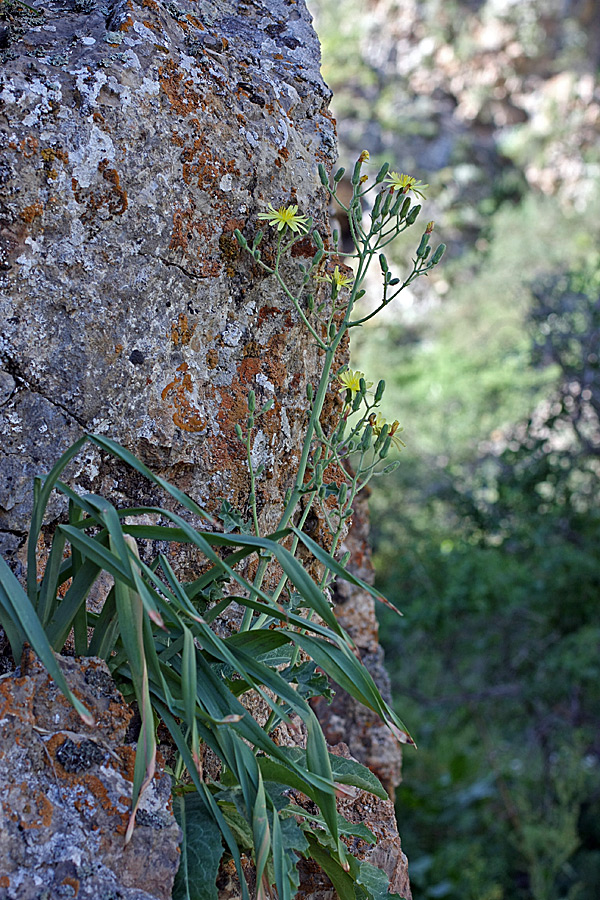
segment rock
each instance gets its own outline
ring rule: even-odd
[[[235,424],[246,425],[248,391],[255,390],[258,406],[275,401],[257,428],[252,450],[254,464],[265,466],[256,491],[263,532],[278,524],[285,493],[295,478],[307,413],[306,386],[319,378],[320,358],[293,306],[235,242],[236,228],[252,239],[266,206],[298,205],[328,239],[328,199],[316,174],[319,161],[331,170],[336,156],[335,129],[328,107],[330,93],[319,74],[319,44],[302,0],[222,0],[162,2],[155,0],[48,0],[38,8],[11,9],[8,47],[1,49],[0,200],[0,544],[17,576],[23,578],[24,545],[32,503],[32,478],[47,473],[62,452],[86,430],[111,436],[210,510],[219,510],[222,497],[247,518],[250,483],[244,445],[235,437]],[[121,897],[164,896],[172,877],[174,825],[159,826],[168,791],[166,778],[145,801],[148,817],[125,850],[121,843],[132,751],[122,744],[120,713],[109,704],[104,714],[106,756],[101,764],[96,742],[54,692],[51,682],[36,668],[0,681],[7,698],[7,735],[27,734],[20,781],[5,769],[0,781],[10,842],[4,844],[7,898],[35,896],[58,879],[64,892],[78,880],[78,897],[104,896],[99,885],[86,894],[86,879],[122,880]],[[169,505],[163,494],[125,466],[87,446],[64,474],[75,489],[104,495],[119,505]],[[180,544],[168,552],[175,571],[184,581],[197,578],[205,562],[195,549]],[[42,564],[64,501],[53,499],[38,549]],[[277,238],[267,230],[262,257],[272,261]],[[300,257],[312,258],[316,248],[308,239],[294,249]],[[155,850],[163,855],[164,871],[147,860]],[[237,623],[220,620],[217,626],[227,634]],[[66,815],[77,812],[82,824],[71,827]],[[63,823],[69,841],[52,837]],[[19,785],[29,782],[29,802]],[[300,277],[295,261],[289,277]]]
[[[124,847],[124,835],[128,820],[135,747],[124,742],[131,714],[115,687],[105,662],[94,658],[58,658],[69,685],[95,715],[96,727],[86,727],[31,652],[25,651],[20,672],[0,678],[0,899],[5,900],[54,900],[58,898],[140,900],[168,900],[179,863],[180,830],[171,812],[170,779],[158,765],[153,783],[144,794],[131,843]]]
[[[245,420],[247,391],[255,389],[259,403],[275,400],[255,438],[256,457],[266,466],[258,497],[266,527],[276,522],[279,502],[293,475],[306,414],[305,385],[318,369],[318,357],[295,313],[273,282],[241,254],[232,232],[237,226],[251,237],[267,204],[297,203],[327,233],[327,198],[317,175],[318,161],[331,168],[335,151],[334,127],[327,106],[330,95],[319,74],[319,46],[303,3],[274,2],[158,3],[154,1],[64,4],[49,0],[38,15],[20,17],[0,79],[3,116],[0,126],[0,309],[3,320],[0,411],[0,530],[24,534],[31,505],[31,477],[45,471],[84,429],[114,436],[158,472],[174,480],[202,503],[215,506],[220,495],[243,511],[247,504],[248,480],[243,447],[234,434],[235,423]],[[103,466],[98,454],[89,450],[71,470],[71,483],[115,495],[115,468]],[[134,500],[152,499],[146,486],[129,475],[117,478],[117,493]]]

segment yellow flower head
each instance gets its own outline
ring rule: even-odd
[[[390,425],[385,419],[379,411],[377,414],[371,416],[369,422],[372,426],[374,435],[378,437],[387,423],[388,429],[387,435],[391,438],[391,442],[399,451],[406,446],[397,433],[398,431],[399,423],[397,419]]]
[[[384,181],[387,182],[392,192],[396,190],[406,194],[411,191],[417,196],[425,199],[424,190],[428,188],[428,185],[421,182],[411,176],[394,172],[389,172],[385,177]]]
[[[350,391],[353,398],[359,391],[361,379],[364,379],[364,374],[360,371],[355,371],[348,369],[336,377],[341,386],[340,392]],[[374,384],[371,382],[365,382],[368,389]]]
[[[307,224],[308,220],[306,216],[298,214],[298,205],[292,205],[275,210],[271,203],[268,206],[268,212],[258,214],[258,218],[268,221],[269,225],[276,227],[278,231],[282,231],[287,227],[293,232],[306,233],[308,229]]]
[[[363,150],[360,155],[358,160],[362,163],[368,163],[370,158],[370,156],[369,151],[365,150]]]
[[[333,273],[317,277],[316,280],[329,282],[335,285],[338,290],[351,284],[354,279],[352,275],[348,276],[343,274],[340,270],[339,266],[336,265]]]

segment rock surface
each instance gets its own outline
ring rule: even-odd
[[[293,471],[306,407],[304,386],[317,369],[317,358],[294,313],[270,280],[241,256],[232,232],[237,226],[251,236],[266,205],[296,203],[325,226],[327,203],[317,175],[317,162],[332,167],[335,131],[327,109],[329,94],[318,71],[319,47],[305,8],[297,2],[158,3],[153,0],[59,4],[50,0],[39,15],[17,14],[0,79],[1,209],[0,312],[2,319],[0,394],[0,526],[10,550],[27,526],[33,475],[46,469],[84,429],[109,434],[205,504],[222,495],[243,511],[249,493],[243,451],[233,429],[245,417],[247,392],[255,388],[259,401],[275,400],[253,442],[256,464],[266,464],[259,499],[268,526],[270,503],[279,501]],[[114,490],[114,473],[103,470],[96,455],[88,453],[73,476],[84,487]]]
[[[131,713],[113,684],[105,662],[91,657],[80,661],[63,658],[60,663],[69,684],[95,716],[96,727],[86,727],[32,654],[25,651],[19,676],[6,674],[0,681],[0,899],[5,900],[53,900],[57,898],[140,900],[168,900],[179,863],[180,830],[171,812],[170,779],[159,766],[153,782],[144,794],[131,843],[124,847],[124,834],[128,822],[135,748],[124,742]]]
[[[225,0],[221,2],[114,0],[101,5],[93,0],[49,0],[37,9],[7,4],[0,32],[0,317],[0,549],[20,577],[34,477],[44,473],[83,430],[105,434],[119,441],[152,468],[214,511],[223,497],[247,517],[249,484],[244,448],[235,435],[235,424],[246,424],[248,391],[255,390],[259,404],[274,400],[254,436],[253,463],[265,466],[256,494],[264,530],[276,525],[284,496],[295,475],[307,410],[306,385],[319,376],[319,355],[294,311],[274,282],[240,252],[232,232],[238,227],[251,239],[267,205],[297,204],[327,234],[328,204],[316,171],[320,161],[330,170],[336,157],[335,130],[328,108],[330,94],[319,73],[319,45],[301,0]],[[130,471],[88,447],[66,472],[70,483],[128,505],[165,503],[165,498]],[[33,726],[57,732],[54,722],[33,720],[26,688],[7,678],[14,717],[22,716],[36,747],[50,747]],[[196,578],[203,562],[183,546],[172,561],[181,578]],[[116,829],[110,852],[121,869],[119,796],[110,794]],[[70,773],[62,767],[59,782],[63,791],[96,778],[95,773]],[[0,779],[8,807],[20,810],[21,796]],[[381,827],[400,852],[396,826],[388,816]],[[85,897],[83,868],[76,877],[67,865],[62,879],[79,879],[79,897]],[[119,896],[132,898],[150,887],[130,883]],[[31,805],[27,815],[43,829],[41,794],[39,807]],[[136,840],[158,840],[164,829],[148,828]],[[33,856],[5,863],[25,871]],[[272,232],[262,246],[267,261],[274,245]],[[307,240],[298,252],[312,258],[315,248]],[[64,508],[58,500],[49,510],[55,519]],[[43,886],[63,872],[49,869]],[[53,762],[59,749],[56,741],[48,751]],[[66,729],[81,735],[81,726],[73,723]]]

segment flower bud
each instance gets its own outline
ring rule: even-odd
[[[235,433],[237,437],[241,440],[243,437],[242,429],[240,424],[236,422],[235,429]]]
[[[234,235],[240,246],[244,249],[248,247],[247,241],[240,231],[236,228],[234,231]]]
[[[327,174],[324,165],[321,163],[319,163],[318,168],[319,175],[321,182],[325,187],[329,187],[329,182]]]
[[[311,383],[307,383],[306,388],[306,396],[309,401],[313,400],[314,393],[314,389],[312,384]]]
[[[385,380],[380,380],[377,386],[374,397],[374,402],[379,403],[383,396],[385,389]]]
[[[248,395],[247,402],[249,412],[252,413],[256,410],[256,396],[254,390],[250,390]]]
[[[387,260],[384,254],[380,254],[379,256],[379,260],[382,273],[386,273],[388,270],[388,265]]]
[[[381,205],[382,195],[383,194],[379,193],[376,198],[373,206],[371,215],[373,220],[377,218],[379,214]]]
[[[446,249],[446,245],[442,242],[436,249],[429,264],[433,266],[438,264],[442,258]]]
[[[410,206],[411,201],[409,197],[406,197],[403,202],[403,204],[399,216],[401,219],[405,218],[408,213]]]
[[[407,225],[413,225],[417,218],[422,208],[422,205],[415,205],[410,211],[406,219]]]
[[[416,252],[417,258],[421,259],[425,257],[429,242],[429,235],[426,231],[422,237],[418,248]]]
[[[338,183],[343,177],[345,173],[345,168],[341,167],[337,171],[334,176],[334,182]]]
[[[363,433],[360,446],[361,451],[367,451],[370,447],[373,435],[373,429],[371,425],[367,425]]]
[[[252,250],[255,250],[259,245],[262,239],[263,235],[263,230],[259,230],[255,236],[253,242],[252,246]]]
[[[390,164],[386,162],[381,168],[377,175],[375,179],[375,183],[381,183],[384,179],[388,172],[390,167]]]
[[[323,242],[320,235],[318,231],[314,230],[312,233],[312,238],[315,244],[319,250],[323,250],[324,248]]]

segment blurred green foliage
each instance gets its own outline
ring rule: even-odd
[[[397,813],[415,897],[454,900],[596,900],[600,895],[600,560],[600,291],[597,93],[599,27],[593,4],[537,0],[509,3],[498,0],[381,0],[367,5],[351,0],[309,0],[323,45],[323,73],[333,90],[343,158],[364,145],[429,183],[439,237],[449,244],[449,257],[425,291],[415,291],[397,310],[354,334],[353,361],[372,380],[387,379],[385,416],[400,419],[407,448],[391,485],[374,484],[371,505],[379,586],[405,613],[400,625],[384,612],[381,633],[396,698],[420,748],[404,754],[404,783],[398,791]],[[389,265],[400,276],[410,262],[400,249]]]
[[[454,900],[595,900],[600,894],[600,626],[598,622],[600,521],[600,263],[588,243],[586,227],[532,198],[525,207],[505,209],[497,220],[480,273],[465,259],[455,265],[451,301],[407,330],[398,325],[388,333],[365,337],[358,360],[373,377],[393,358],[388,394],[407,417],[409,453],[395,475],[395,490],[374,491],[373,506],[380,585],[406,614],[400,628],[385,621],[382,631],[395,693],[421,750],[405,754],[405,783],[398,796],[400,827],[418,896]],[[555,242],[521,226],[533,217],[560,240],[561,269]]]

